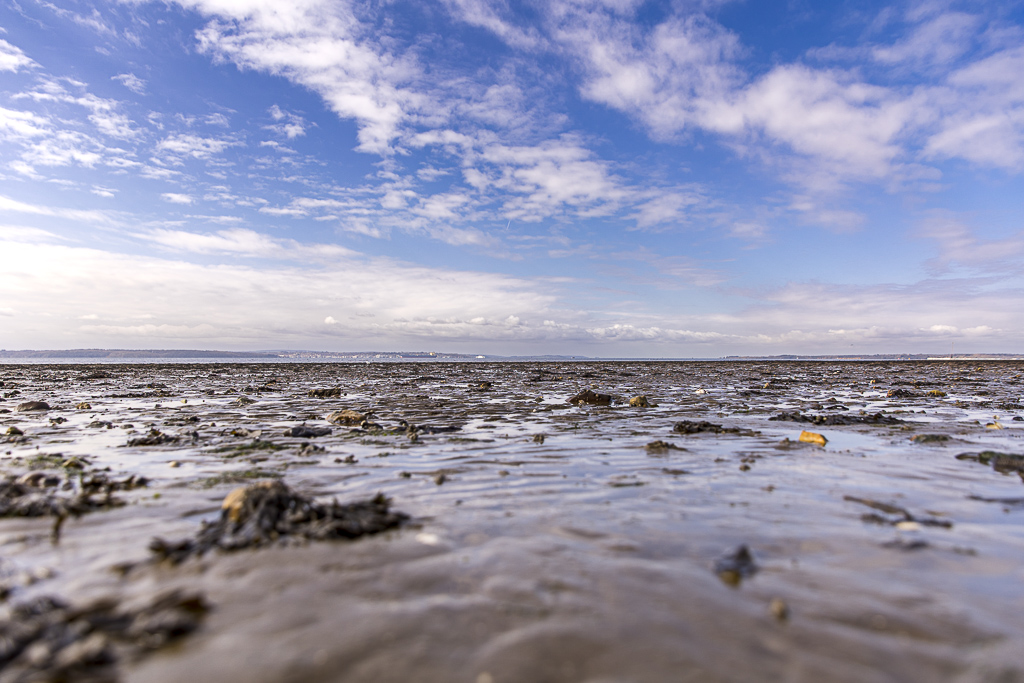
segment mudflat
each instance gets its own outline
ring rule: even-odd
[[[615,681],[1024,681],[1024,364],[1011,362],[586,362],[232,363],[0,365],[0,681],[467,681],[471,683]]]

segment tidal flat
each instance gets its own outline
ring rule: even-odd
[[[661,361],[324,363],[4,364],[0,371],[0,681],[256,682],[401,681],[492,683],[699,681],[1024,681],[1024,362],[665,362]]]

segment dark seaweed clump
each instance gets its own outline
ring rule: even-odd
[[[1006,474],[1016,472],[1024,479],[1024,455],[1013,454],[1009,454],[993,451],[983,451],[979,453],[962,453],[955,457],[960,460],[969,460],[992,466],[994,470]]]
[[[150,549],[158,558],[178,563],[193,556],[199,556],[213,549],[231,551],[268,545],[286,537],[297,537],[312,540],[351,539],[383,532],[399,526],[409,518],[406,514],[390,510],[391,500],[380,494],[371,499],[345,504],[320,504],[295,493],[280,481],[262,482],[234,490],[224,499],[220,518],[214,522],[205,522],[195,538],[172,542],[157,538],[151,542]]]
[[[830,415],[807,415],[795,412],[783,412],[776,416],[769,418],[769,421],[786,421],[828,426],[837,425],[851,425],[862,424],[885,425],[901,424],[904,420],[880,413],[861,415],[834,414]]]
[[[28,517],[51,516],[62,518],[123,505],[124,503],[112,495],[115,491],[127,490],[148,485],[144,477],[132,476],[122,480],[114,480],[102,474],[87,475],[82,477],[76,491],[71,495],[59,495],[62,478],[41,472],[31,472],[19,477],[8,476],[0,481],[0,517]],[[73,488],[69,481],[64,487]]]
[[[117,663],[123,657],[136,658],[194,631],[209,608],[200,595],[174,591],[158,597],[144,607],[137,609],[122,609],[115,600],[101,600],[85,607],[75,608],[56,598],[44,596],[14,607],[0,621],[0,683],[56,682],[111,683],[118,680]]]

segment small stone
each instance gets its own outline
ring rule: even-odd
[[[91,405],[87,402],[81,402],[76,405],[76,409],[81,410],[89,410],[91,409]]]
[[[543,434],[534,434],[532,441],[538,444],[543,444],[545,441],[545,435]]]
[[[44,411],[50,410],[50,407],[48,403],[40,401],[28,401],[30,402],[25,402],[18,405],[15,410],[17,412]]]
[[[179,468],[181,465],[180,461],[174,460],[169,462],[169,467],[174,468]]]
[[[741,545],[736,551],[722,558],[715,563],[715,572],[723,583],[731,587],[738,587],[743,579],[751,577],[759,570],[747,545]]]
[[[927,396],[931,397],[940,398],[948,396],[945,392],[936,389],[937,390],[931,390],[927,392]]]
[[[809,443],[824,447],[827,443],[827,439],[821,434],[804,430],[800,433],[799,440],[800,442]]]
[[[989,423],[985,425],[985,429],[1000,430],[1005,428],[1003,425],[997,422],[992,422],[994,423]]]
[[[17,427],[12,426],[7,429],[6,434],[8,436],[20,436],[25,435],[23,431]]]
[[[366,419],[369,415],[345,408],[344,410],[332,412],[326,416],[326,420],[332,424],[349,425],[358,425]]]
[[[700,388],[699,388],[693,393],[696,395],[705,395],[708,393],[706,389]]]
[[[447,475],[443,473],[438,473],[434,478],[435,484],[440,485],[444,484],[448,479]]]
[[[639,396],[632,397],[629,401],[629,407],[639,407],[643,408],[650,407],[649,399],[644,395],[637,395]]]
[[[788,620],[789,614],[789,609],[787,603],[783,600],[779,598],[775,598],[770,601],[769,610],[773,617],[780,622]]]

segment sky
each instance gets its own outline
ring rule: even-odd
[[[407,350],[516,355],[554,354],[614,357],[717,357],[725,355],[1024,352],[1024,0],[872,2],[789,0],[375,0],[60,0],[0,0],[0,347],[8,349],[137,348]]]

